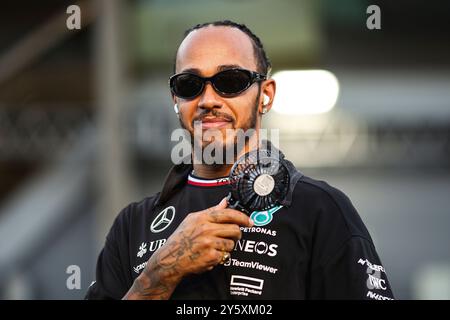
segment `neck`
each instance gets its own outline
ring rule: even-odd
[[[194,164],[193,167],[194,168],[195,176],[202,178],[209,179],[213,179],[215,178],[228,176],[232,167],[232,164],[228,165],[229,164],[219,165]]]
[[[233,164],[216,164],[210,165],[202,163],[195,163],[194,161],[193,168],[194,168],[195,176],[202,178],[208,179],[212,179],[227,176],[229,175]],[[259,131],[258,133],[252,136],[242,149],[237,155],[236,160],[242,156],[249,151],[257,149],[259,144]]]

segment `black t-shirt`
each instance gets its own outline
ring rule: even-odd
[[[174,291],[170,299],[375,299],[379,300],[392,299],[393,295],[386,275],[369,234],[360,217],[346,195],[324,182],[301,176],[292,187],[290,206],[278,206],[266,212],[254,212],[252,216],[255,226],[242,229],[242,239],[237,241],[228,264],[217,266],[209,272],[184,278]],[[105,245],[98,258],[95,283],[88,290],[86,299],[122,299],[145,266],[147,261],[156,250],[162,246],[188,213],[206,209],[218,204],[228,193],[229,187],[226,179],[210,180],[199,179],[189,174],[192,168],[187,165],[173,169],[166,180],[162,193],[127,206],[117,217],[106,239]]]

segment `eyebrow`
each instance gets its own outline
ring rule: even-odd
[[[222,71],[232,69],[239,68],[244,69],[240,66],[235,64],[229,64],[227,65],[222,65],[217,67],[218,72],[219,71]]]
[[[231,69],[239,68],[243,69],[243,67],[239,65],[233,64],[227,64],[225,65],[221,65],[216,68],[217,72],[218,72]],[[183,73],[187,72],[196,74],[201,75],[201,70],[197,68],[188,68],[181,71],[181,73]]]

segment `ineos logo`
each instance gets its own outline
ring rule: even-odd
[[[153,233],[158,233],[166,229],[172,222],[175,216],[175,208],[172,206],[166,208],[158,214],[151,224],[150,229]]]
[[[261,241],[262,242],[257,242],[252,240],[248,240],[242,239],[237,241],[234,250],[238,251],[236,250],[252,253],[256,252],[257,253],[261,255],[265,254],[271,257],[273,257],[277,255],[277,251],[278,245],[276,244],[269,244],[265,242]]]

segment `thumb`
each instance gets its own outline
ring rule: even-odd
[[[224,209],[226,208],[228,204],[227,202],[227,198],[226,197],[222,199],[219,204],[215,206],[216,211],[218,209]]]
[[[225,209],[227,206],[227,198],[225,197],[216,205],[206,209],[205,211],[208,212],[213,212],[213,211]]]

